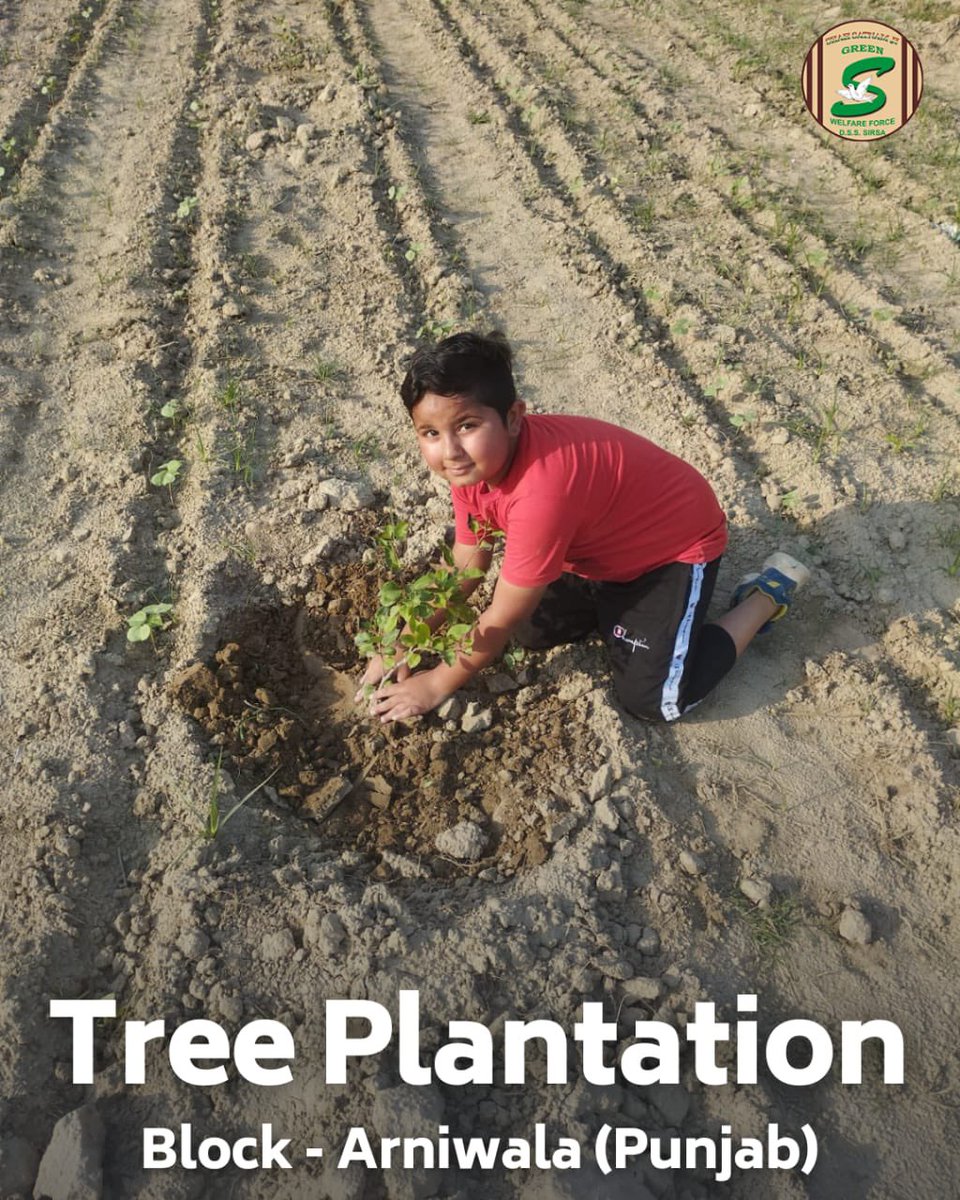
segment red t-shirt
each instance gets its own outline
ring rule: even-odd
[[[725,517],[708,482],[692,466],[635,433],[599,420],[576,416],[534,414],[524,418],[510,469],[497,488],[482,484],[451,488],[456,521],[456,541],[470,545],[478,540],[468,527],[471,516],[507,535],[501,577],[514,586],[535,587],[554,581],[564,570],[595,580],[624,582],[671,562],[702,563],[721,555],[727,542]]]

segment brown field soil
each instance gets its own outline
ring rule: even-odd
[[[107,1198],[595,1196],[940,1200],[958,1174],[960,899],[960,337],[959,17],[948,2],[906,0],[869,14],[905,31],[925,63],[925,99],[905,130],[873,146],[840,143],[805,114],[798,77],[808,45],[851,6],[651,0],[15,0],[0,12],[0,941],[0,1197],[28,1196],[59,1118],[92,1103],[105,1126],[101,1194]],[[452,328],[497,328],[512,339],[522,393],[534,410],[590,414],[633,428],[695,464],[712,482],[732,524],[716,601],[778,546],[813,566],[813,581],[786,622],[754,646],[713,698],[675,727],[640,725],[617,708],[599,644],[563,647],[488,670],[442,715],[383,730],[351,699],[362,668],[352,642],[382,579],[370,547],[387,511],[410,522],[403,569],[420,570],[448,534],[450,503],[420,462],[396,389],[413,346]],[[358,1065],[348,1086],[324,1085],[324,999],[396,1000],[419,988],[425,1053],[444,1041],[447,1021],[552,1018],[571,1030],[584,1000],[600,1001],[625,1038],[642,1018],[681,1024],[702,999],[734,1021],[738,993],[758,993],[762,1031],[787,1018],[895,1020],[906,1035],[906,1083],[888,1088],[870,1057],[862,1085],[703,1087],[686,1056],[679,1088],[547,1084],[538,1060],[526,1087],[405,1087],[390,1053]],[[604,1181],[596,1172],[336,1172],[330,1159],[352,1125],[383,1134],[531,1135],[535,1123],[588,1144],[603,1121],[692,1134],[814,1125],[821,1153],[814,1173],[739,1172],[730,1183],[642,1164]],[[96,1083],[73,1085],[67,1023],[47,1017],[50,998],[109,997],[126,1020],[284,1021],[297,1042],[293,1084],[187,1087],[151,1052],[144,1086],[125,1084],[119,1020],[98,1032]],[[276,1134],[329,1152],[288,1172],[142,1170],[141,1129],[184,1123],[229,1138],[271,1121]],[[151,603],[172,604],[168,626],[140,645],[127,641],[127,618]],[[458,860],[443,835],[466,822],[478,849]],[[169,488],[150,481],[171,459],[182,464]]]

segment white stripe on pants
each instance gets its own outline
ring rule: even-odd
[[[686,609],[678,627],[669,672],[661,694],[661,712],[665,720],[670,721],[676,720],[682,715],[679,706],[679,691],[689,649],[690,635],[697,605],[699,601],[705,566],[704,564],[692,564],[690,592]]]

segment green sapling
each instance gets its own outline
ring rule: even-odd
[[[357,649],[366,658],[382,657],[385,670],[379,686],[390,682],[402,665],[414,670],[428,654],[438,656],[448,665],[453,665],[461,652],[470,653],[472,646],[471,632],[477,619],[475,612],[464,599],[463,586],[467,581],[482,577],[485,572],[475,567],[457,569],[450,547],[443,546],[443,562],[408,584],[389,578],[379,589],[379,604],[372,620],[365,622],[355,638]],[[389,572],[397,572],[400,566],[398,546],[407,536],[408,522],[390,522],[377,534],[377,542]],[[364,694],[369,696],[377,689],[373,684],[366,684]],[[478,547],[487,548],[490,544],[481,538]]]
[[[172,613],[173,605],[169,603],[157,603],[143,607],[127,619],[127,640],[133,642],[140,642],[152,639],[154,630],[166,630],[173,622],[167,619],[167,614]]]
[[[172,485],[177,482],[183,465],[181,460],[174,459],[162,464],[156,473],[151,476],[151,483],[156,486],[166,486],[170,495],[171,503],[173,499],[172,492]]]

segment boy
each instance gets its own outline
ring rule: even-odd
[[[674,720],[700,702],[727,672],[755,635],[783,616],[809,571],[782,553],[769,558],[759,573],[740,581],[731,610],[712,624],[704,620],[727,538],[725,517],[708,483],[693,467],[638,435],[593,418],[528,414],[515,392],[510,348],[503,334],[459,333],[416,351],[400,390],[427,466],[449,482],[457,525],[453,557],[457,567],[490,567],[491,555],[471,530],[471,518],[506,535],[504,559],[490,605],[479,615],[470,654],[461,653],[456,663],[414,673],[404,668],[372,697],[371,708],[385,723],[429,712],[500,655],[511,635],[527,648],[542,648],[582,638],[599,630],[609,648],[617,697],[631,715],[654,720]],[[360,685],[378,684],[384,673],[382,660],[372,659]],[[472,579],[462,590],[467,596],[478,583]]]

